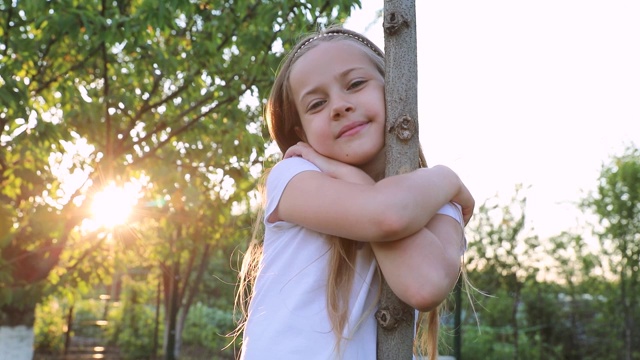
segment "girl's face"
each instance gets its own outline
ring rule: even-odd
[[[300,57],[292,66],[289,79],[291,91],[302,125],[302,129],[296,129],[301,137],[320,154],[339,161],[363,168],[383,156],[385,119],[384,79],[370,59],[361,48],[349,41],[321,42]]]

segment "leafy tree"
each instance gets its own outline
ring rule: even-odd
[[[542,344],[553,349],[550,345],[560,346],[564,359],[582,359],[589,353],[594,351],[590,347],[592,340],[587,341],[588,326],[593,323],[591,316],[599,311],[594,303],[588,299],[598,299],[598,286],[595,280],[595,272],[601,269],[599,258],[589,247],[584,236],[564,232],[545,241],[545,253],[549,255],[545,263],[545,279],[550,282],[546,284],[535,284],[536,292],[532,295],[527,307],[527,313],[532,324],[538,324],[542,327],[540,333]]]
[[[526,196],[523,195],[521,186],[517,186],[513,196],[508,204],[502,205],[495,199],[488,200],[480,206],[468,233],[472,235],[469,241],[469,248],[466,255],[467,269],[470,279],[474,286],[496,297],[484,300],[488,302],[494,302],[502,307],[493,314],[483,314],[481,318],[496,316],[496,326],[503,319],[508,319],[508,324],[511,330],[510,342],[513,347],[512,357],[516,360],[519,356],[520,324],[522,301],[522,292],[526,283],[534,280],[538,273],[540,258],[540,245],[538,237],[527,234],[525,219]]]
[[[467,333],[463,345],[464,358],[503,358],[508,357],[562,359],[605,359],[636,358],[638,345],[634,335],[638,330],[637,318],[640,309],[637,302],[638,234],[637,221],[638,217],[638,187],[639,151],[631,148],[624,155],[613,159],[610,165],[604,165],[597,192],[583,202],[584,209],[594,211],[601,221],[595,232],[601,241],[599,249],[590,248],[584,236],[564,232],[543,242],[523,234],[525,198],[519,195],[518,189],[510,204],[502,207],[489,201],[481,206],[473,223],[469,227],[470,247],[467,253],[467,270],[473,285],[491,295],[487,297],[478,296],[479,333],[476,324],[463,326]],[[466,324],[474,323],[467,316]],[[515,311],[515,316],[504,316]],[[511,252],[514,247],[521,250]]]
[[[150,270],[159,266],[164,283],[168,333],[165,355],[171,359],[179,349],[180,329],[210,259],[218,247],[238,239],[248,222],[243,215],[250,207],[248,192],[252,189],[265,161],[265,132],[260,111],[282,54],[296,36],[323,24],[341,22],[360,1],[308,0],[299,2],[248,0],[221,1],[135,0],[100,1],[96,0],[20,1],[0,1],[0,170],[0,326],[33,325],[35,305],[48,293],[61,288],[89,289],[88,284],[111,282],[114,272],[123,272],[132,267]],[[136,226],[88,230],[84,225],[93,195],[109,184],[123,185],[132,181],[139,183],[142,195],[132,220]]]
[[[617,286],[611,295],[616,297],[615,310],[610,313],[610,323],[623,325],[616,327],[621,330],[619,335],[623,340],[623,348],[617,351],[622,354],[624,359],[629,360],[637,356],[640,345],[637,332],[638,327],[636,323],[640,314],[639,307],[640,283],[640,148],[628,147],[623,154],[612,158],[610,163],[602,166],[597,190],[584,200],[583,205],[586,209],[593,211],[599,218],[600,227],[594,230],[600,240],[601,247],[609,273],[613,275],[616,279]]]

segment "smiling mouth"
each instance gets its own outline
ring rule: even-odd
[[[337,138],[340,138],[344,136],[349,136],[355,134],[363,127],[369,123],[370,122],[364,121],[359,121],[361,122],[356,122],[348,124],[341,128],[339,132],[338,133]]]

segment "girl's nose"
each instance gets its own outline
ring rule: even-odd
[[[342,100],[338,100],[335,105],[332,109],[332,119],[337,120],[338,120],[343,116],[346,114],[354,111],[354,106],[350,103],[348,101]]]

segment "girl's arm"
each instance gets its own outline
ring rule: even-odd
[[[311,146],[303,142],[299,142],[299,143],[289,148],[283,158],[298,157],[302,157],[315,165],[322,170],[322,172],[334,178],[344,180],[350,182],[362,184],[368,184],[373,185],[375,182],[369,175],[362,170],[358,168],[318,154]]]
[[[443,182],[445,188],[451,188],[447,181],[452,174],[447,168],[422,169],[415,174],[408,174],[383,180],[379,186],[360,169],[319,155],[308,146],[295,146],[285,157],[300,156],[316,164],[327,176],[320,173],[308,172],[310,179],[301,178],[299,184],[312,190],[317,182],[326,185],[331,194],[316,193],[329,202],[336,201],[332,206],[324,202],[316,203],[316,197],[303,197],[310,211],[320,215],[325,206],[330,206],[328,212],[339,218],[326,229],[339,236],[365,241],[370,241],[377,260],[390,287],[403,301],[417,309],[424,311],[432,309],[444,300],[455,284],[460,271],[460,258],[463,248],[463,232],[461,224],[449,216],[435,214],[447,200],[439,200],[430,190],[441,194],[447,192],[437,188]],[[426,219],[414,232],[395,241],[391,237],[379,238],[372,234],[360,239],[349,235],[368,230],[384,233],[382,222],[373,220],[379,210],[388,215],[401,212],[412,206],[411,202],[419,199],[417,195],[433,196],[424,201],[432,206],[424,206],[426,214],[416,217]],[[361,203],[360,195],[366,197],[369,191],[389,192],[397,200],[390,203],[401,208],[371,202],[364,208],[349,207],[347,203]],[[459,183],[460,189],[451,198],[466,205],[466,215],[464,221],[468,221],[474,205],[473,199],[455,175],[451,177]],[[414,194],[411,186],[424,179],[427,184],[419,184]],[[298,191],[297,185],[289,183],[287,191]],[[284,196],[280,203],[287,207],[290,202]],[[348,229],[342,229],[342,220],[348,224]],[[380,200],[385,201],[385,194],[378,194]],[[335,179],[344,181],[333,184]],[[305,209],[297,209],[303,212],[298,215],[306,213]],[[363,185],[364,189],[355,185]]]
[[[463,228],[458,221],[446,215],[437,214],[429,222],[426,227],[414,234],[398,241],[370,243],[385,279],[392,290],[400,299],[409,305],[421,311],[430,311],[439,305],[453,289],[460,273],[461,257],[464,246]]]
[[[302,172],[291,179],[269,221],[285,220],[319,232],[359,241],[375,242],[399,240],[415,233],[424,227],[445,203],[452,201],[462,205],[465,222],[469,221],[474,205],[473,198],[455,173],[443,165],[434,167],[419,169],[409,173],[386,178],[376,183],[363,184],[335,178],[323,172]]]

